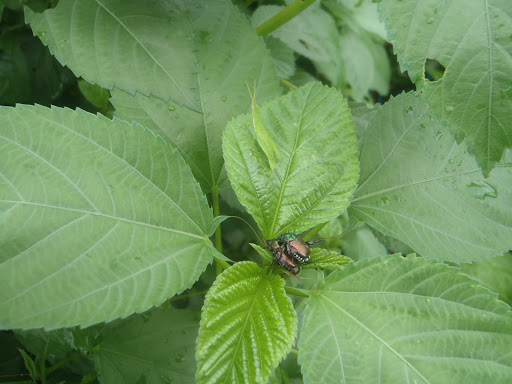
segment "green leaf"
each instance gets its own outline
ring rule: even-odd
[[[146,129],[82,112],[67,109],[20,106],[16,108],[0,108],[0,181],[0,218],[3,224],[1,232],[0,281],[4,281],[0,294],[0,328],[52,328],[79,325],[84,326],[121,317],[148,309],[192,285],[210,262],[215,251],[207,235],[214,221],[211,209],[187,166],[176,151]]]
[[[198,316],[189,311],[166,308],[161,308],[139,315],[135,315],[108,325],[102,330],[103,335],[99,346],[99,350],[93,354],[96,369],[101,375],[101,381],[105,383],[189,383],[193,381],[196,368],[195,357],[195,343],[199,326]]]
[[[66,63],[74,72],[90,82],[112,90],[112,103],[116,109],[116,115],[127,122],[135,121],[161,136],[180,152],[206,193],[214,186],[219,186],[226,180],[221,149],[222,132],[231,117],[248,111],[251,101],[245,85],[256,83],[260,102],[281,95],[273,63],[263,44],[246,19],[229,0],[213,0],[206,2],[200,0],[168,1],[159,0],[155,2],[133,1],[128,5],[121,1],[107,0],[100,3],[87,0],[77,1],[60,1],[57,8],[39,15],[29,13],[27,17],[33,29],[50,47],[59,60]],[[46,30],[51,26],[52,34]]]
[[[318,83],[311,83],[261,107],[261,113],[264,124],[280,150],[282,156],[277,158],[275,170],[271,170],[264,154],[259,147],[253,144],[252,115],[241,115],[229,123],[225,131],[223,144],[226,167],[232,185],[240,201],[252,215],[267,240],[285,232],[299,233],[339,215],[349,202],[358,178],[358,166],[355,134],[346,102],[338,91],[325,87]]]
[[[512,344],[512,312],[506,304],[496,300],[496,296],[453,268],[430,260],[412,257],[404,258],[397,254],[358,262],[327,276],[323,291],[309,299],[299,339],[299,359],[306,383],[412,383],[509,383],[512,376],[512,356],[509,349]]]
[[[74,346],[70,344],[70,340],[73,340],[73,336],[72,329],[66,328],[63,328],[51,331],[45,331],[41,329],[19,330],[15,332],[16,338],[25,348],[28,351],[37,357],[44,358],[53,364],[60,360],[63,360],[69,352],[73,351]]]
[[[269,163],[270,168],[272,171],[275,167],[275,157],[280,155],[278,150],[262,119],[260,109],[256,101],[256,90],[255,88],[253,94],[248,87],[251,98],[252,106],[252,116],[253,128],[256,139],[259,145],[265,154]]]
[[[38,374],[36,366],[34,362],[30,356],[22,349],[18,348],[19,351],[22,356],[25,363],[25,366],[27,369],[31,378],[32,378],[35,383],[38,378]]]
[[[334,270],[345,267],[353,261],[353,260],[345,256],[333,251],[329,251],[325,249],[319,248],[311,248],[311,260],[309,264],[303,265],[303,268],[310,268],[317,269],[315,268]]]
[[[452,1],[422,0],[400,2],[385,0],[380,3],[379,10],[388,30],[388,35],[398,57],[402,70],[407,70],[412,80],[423,89],[430,105],[440,117],[447,121],[458,142],[466,138],[470,152],[474,154],[485,175],[501,160],[504,150],[512,147],[512,133],[509,121],[512,108],[512,63],[510,56],[512,49],[512,3],[507,0],[473,1],[456,0]],[[436,60],[446,68],[443,79],[435,82],[425,81],[423,72],[426,59]]]
[[[208,235],[209,237],[213,236],[219,225],[226,220],[234,216],[227,216],[221,215],[216,217],[215,217],[212,223],[212,226],[209,231]]]
[[[93,105],[98,108],[106,108],[109,103],[110,93],[109,91],[94,84],[92,84],[82,79],[81,78],[78,82],[79,89],[87,100],[89,102]]]
[[[342,83],[338,81],[336,85],[341,87],[345,81],[351,88],[351,94],[356,101],[362,101],[368,94],[371,89],[382,95],[387,95],[389,92],[389,86],[391,74],[391,70],[389,61],[383,41],[375,41],[372,37],[362,33],[361,34],[350,31],[347,31],[340,36],[339,41],[340,51],[339,56],[343,61],[343,67],[345,71],[345,75]],[[321,66],[318,70],[322,71]]]
[[[505,255],[488,259],[482,262],[470,264],[463,264],[461,267],[462,271],[478,281],[485,286],[494,292],[498,293],[500,299],[512,306],[512,253],[508,251]]]
[[[362,139],[370,120],[378,109],[379,106],[371,106],[361,102],[349,102],[349,107],[351,112],[355,130],[357,135],[359,146],[362,142]]]
[[[269,35],[282,41],[296,52],[316,62],[333,62],[337,49],[337,31],[335,23],[332,17],[320,7],[318,3],[310,6],[298,15]],[[282,10],[285,7],[272,5],[259,6],[251,17],[252,24],[256,27],[260,25],[267,20]]]
[[[280,40],[271,36],[270,36],[265,39],[267,49],[269,50],[275,66],[277,77],[287,79],[294,75],[296,69],[295,64],[295,60],[294,51]]]
[[[115,0],[105,0],[100,2],[85,0],[63,0],[54,8],[38,14],[25,7],[25,19],[30,25],[35,35],[39,37],[61,63],[72,69],[76,76],[108,89],[115,87],[132,93],[136,91],[147,95],[151,94],[166,100],[174,100],[194,110],[198,109],[199,102],[188,85],[194,77],[189,67],[192,57],[183,57],[184,51],[182,46],[167,43],[177,38],[184,39],[181,24],[189,23],[188,15],[198,11],[185,4],[172,4],[162,1],[155,1],[149,6],[143,1],[120,2]],[[182,23],[176,22],[181,17]]]
[[[489,179],[485,179],[473,158],[468,154],[464,145],[458,145],[450,134],[442,132],[442,128],[421,98],[412,94],[402,94],[388,102],[376,112],[367,129],[361,149],[361,178],[351,206],[351,212],[381,232],[405,242],[422,256],[458,262],[477,261],[500,254],[512,248],[512,168],[512,151],[505,157],[503,163],[492,172]]]
[[[361,227],[356,230],[349,232],[345,239],[343,248],[345,253],[354,260],[360,260],[379,256],[383,256],[387,254],[386,248],[376,237],[369,227],[365,225],[366,226]]]
[[[271,264],[274,262],[273,256],[271,255],[269,251],[264,248],[261,247],[256,244],[252,243],[249,243],[250,246],[262,257],[263,261],[268,263]]]
[[[291,301],[284,292],[285,283],[282,278],[271,273],[271,269],[263,269],[253,262],[240,262],[226,270],[219,276],[207,294],[203,309],[197,347],[198,372],[197,377],[199,383],[266,383],[274,369],[290,350],[296,335],[297,319]]]

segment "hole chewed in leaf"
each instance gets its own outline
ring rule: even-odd
[[[434,82],[439,80],[442,79],[445,73],[445,67],[436,60],[427,58],[425,62],[424,71],[424,79],[430,82]]]

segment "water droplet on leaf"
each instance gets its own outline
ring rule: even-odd
[[[384,206],[388,205],[389,203],[389,198],[385,196],[381,198],[379,202],[379,205]]]
[[[175,358],[175,362],[180,363],[185,361],[185,358],[183,354],[182,353],[178,353]]]
[[[456,108],[455,107],[451,105],[448,105],[445,107],[447,111],[452,111]]]
[[[221,99],[221,101],[226,102],[227,100],[227,96],[222,96]]]
[[[433,24],[435,20],[434,18],[430,18],[427,20],[427,24]]]
[[[175,111],[176,109],[176,107],[172,105],[169,105],[168,110],[171,111]]]

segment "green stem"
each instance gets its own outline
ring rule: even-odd
[[[290,82],[284,79],[280,79],[281,83],[288,88],[292,90],[296,90],[297,88],[297,86],[296,86]]]
[[[320,224],[319,224],[309,231],[303,238],[305,241],[309,241],[313,239],[313,237],[329,222],[325,222]]]
[[[220,215],[219,198],[219,188],[216,186],[212,186],[212,200],[214,215],[216,217]],[[221,224],[219,224],[216,230],[215,235],[215,247],[219,253],[222,253],[222,241]],[[216,272],[218,276],[223,270],[228,268],[229,264],[223,260],[216,259]]]
[[[309,298],[310,295],[307,293],[308,291],[296,288],[290,287],[285,287],[285,289],[286,293],[295,296],[304,297]]]
[[[295,0],[281,11],[265,22],[256,28],[256,33],[260,36],[265,36],[271,33],[277,29],[296,16],[317,0]]]
[[[293,348],[292,348],[290,352],[298,356],[299,352],[297,349]]]

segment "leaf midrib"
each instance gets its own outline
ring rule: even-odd
[[[302,122],[304,111],[307,105],[311,93],[312,87],[308,91],[303,103],[300,113],[293,148],[291,152],[283,180],[281,186],[278,199],[276,205],[274,217],[270,229],[271,237],[275,236],[275,227],[278,215],[280,211],[282,203],[284,192],[286,188],[287,183],[290,172],[291,166],[298,149],[298,137],[302,127]]]
[[[336,303],[331,300],[327,297],[323,295],[319,296],[327,301],[342,312],[373,337],[381,342],[383,346],[384,346],[403,362],[407,366],[413,371],[426,383],[431,384],[431,382],[425,377],[407,360],[397,351],[383,339],[369,328],[363,323],[344,309]],[[328,313],[331,311],[325,311]]]
[[[97,4],[103,9],[132,37],[135,41],[148,55],[151,59],[165,74],[172,82],[177,88],[189,103],[190,103],[193,107],[194,103],[184,91],[176,80],[164,67],[152,54],[146,46],[134,34],[120,19],[99,0],[96,0]],[[195,108],[188,106],[186,107],[195,111]]]
[[[96,216],[127,223],[129,224],[138,225],[154,229],[167,231],[170,232],[203,240],[207,238],[206,236],[201,236],[197,235],[187,232],[177,230],[167,227],[158,226],[153,224],[141,222],[117,216],[105,214],[105,213],[90,211],[74,208],[66,207],[62,207],[48,204],[29,202],[25,201],[5,200],[0,200],[0,202],[12,204],[19,204],[35,206],[43,208],[57,209],[66,211],[71,212],[80,213],[86,215]]]
[[[203,232],[197,223],[168,195],[151,180],[145,176],[133,165],[129,163],[123,158],[118,155],[114,152],[109,150],[90,138],[70,128],[69,127],[54,120],[49,119],[39,114],[40,119],[65,130],[72,134],[81,138],[93,145],[101,151],[109,156],[113,156],[128,167],[133,172],[134,172],[151,185],[168,201],[197,227],[200,232]],[[5,136],[0,136],[2,138],[18,146],[34,156],[42,160],[57,172],[63,175],[63,177],[67,178],[80,194],[82,194],[82,190],[72,181],[48,160],[44,158],[37,153],[15,141]],[[164,153],[167,157],[167,151],[163,150]],[[95,208],[94,205],[90,202],[91,207]],[[180,173],[183,172],[180,165]],[[89,202],[86,196],[83,197]],[[153,157],[151,157],[151,161],[153,162]],[[140,151],[140,144],[138,148]],[[110,127],[106,129],[110,130]]]
[[[262,275],[259,283],[250,306],[249,310],[247,311],[247,315],[243,325],[240,331],[238,340],[237,345],[233,354],[233,358],[232,358],[225,376],[224,384],[227,383],[231,373],[237,356],[237,352],[243,339],[244,332],[252,312],[255,304],[258,300],[257,299],[258,295],[264,284],[265,280],[265,276]]]

